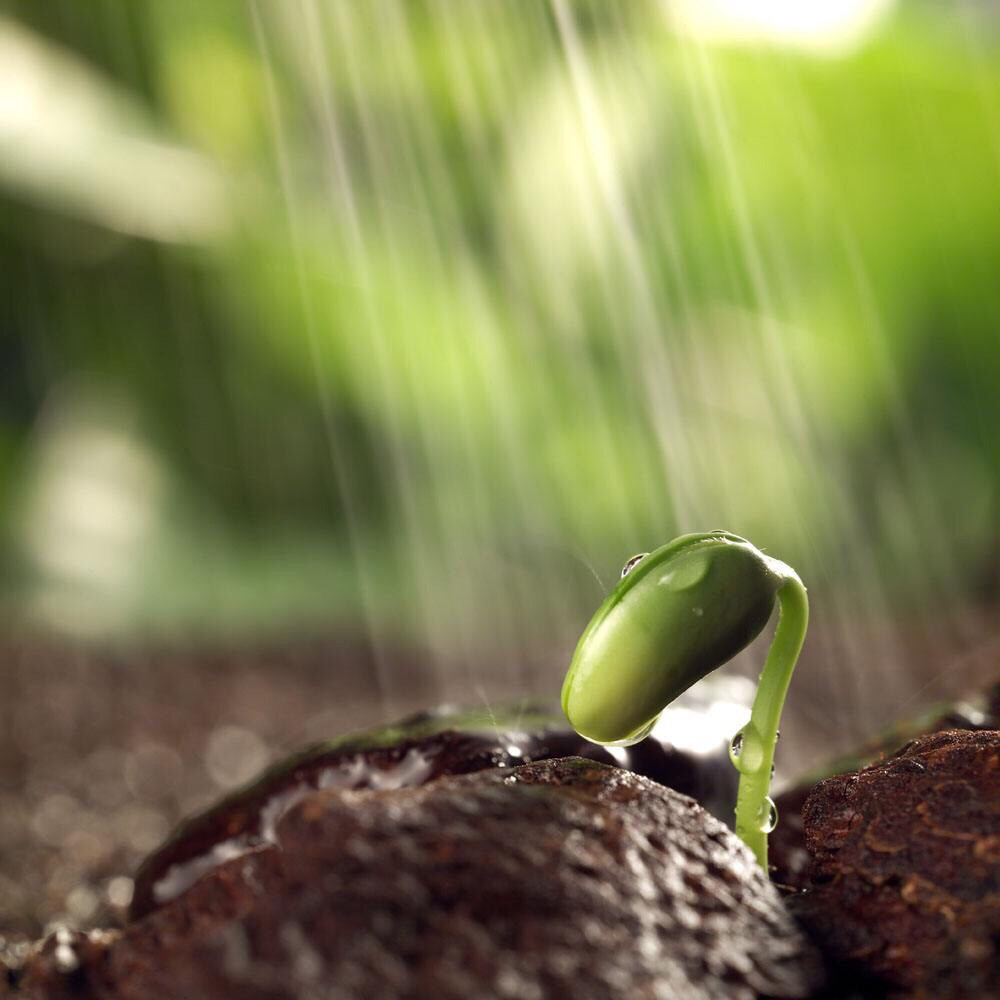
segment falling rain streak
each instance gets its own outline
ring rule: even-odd
[[[720,523],[790,558],[811,590],[815,624],[791,699],[782,765],[793,769],[982,674],[976,646],[990,633],[977,603],[994,583],[999,456],[991,438],[1000,381],[994,341],[1000,298],[990,267],[996,171],[1000,58],[969,4],[960,34],[936,29],[935,14],[880,0],[827,4],[644,3],[255,0],[245,7],[138,4],[128,28],[102,7],[101,34],[117,40],[94,66],[64,50],[44,12],[0,25],[0,77],[10,98],[0,108],[4,192],[49,213],[8,263],[22,303],[11,329],[37,385],[20,429],[0,435],[0,463],[10,454],[20,609],[70,632],[355,630],[373,650],[373,718],[387,718],[420,699],[484,703],[554,695],[581,624],[624,555]],[[85,176],[72,149],[48,142],[40,122],[70,122],[93,154]],[[160,184],[136,185],[122,174],[155,153]],[[112,280],[102,262],[117,259],[133,279]],[[751,648],[736,669],[748,674],[761,655]],[[422,653],[400,667],[399,646]],[[171,190],[170,214],[152,190]],[[331,665],[331,698],[343,679]]]

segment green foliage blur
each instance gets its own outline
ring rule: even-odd
[[[6,602],[15,614],[77,629],[258,630],[328,623],[408,634],[438,650],[517,652],[533,635],[573,635],[626,557],[685,531],[727,527],[792,562],[816,592],[899,610],[996,597],[1000,471],[1000,13],[989,5],[883,4],[855,39],[825,47],[765,34],[740,40],[693,29],[661,3],[375,2],[14,1],[0,4],[0,467]]]

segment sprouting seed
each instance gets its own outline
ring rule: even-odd
[[[592,619],[578,643],[563,686],[562,709],[577,732],[596,743],[620,745],[637,741],[651,729],[663,709],[692,684],[733,657],[763,630],[777,602],[781,613],[760,679],[749,722],[733,739],[729,756],[740,774],[734,827],[765,869],[773,803],[768,797],[781,710],[808,623],[808,602],[804,586],[792,568],[767,556],[743,538],[721,531],[683,536],[650,553],[628,560],[620,580]]]

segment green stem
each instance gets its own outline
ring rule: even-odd
[[[808,620],[808,601],[805,588],[794,571],[782,564],[781,571],[785,579],[778,591],[779,619],[768,655],[760,679],[749,722],[743,731],[743,742],[737,765],[741,775],[739,783],[735,816],[735,832],[751,849],[762,868],[767,872],[767,821],[770,810],[768,798],[774,754],[781,714],[786,694],[805,636]]]

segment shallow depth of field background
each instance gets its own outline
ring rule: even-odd
[[[0,4],[0,570],[6,734],[39,772],[8,825],[50,845],[87,825],[69,815],[60,761],[83,739],[81,782],[159,791],[198,765],[222,789],[300,737],[387,718],[422,701],[495,702],[554,696],[578,633],[627,558],[685,531],[726,527],[795,565],[810,588],[815,621],[787,714],[798,768],[997,672],[1000,654],[1000,5],[993,2],[690,0],[620,4],[566,0],[250,0],[246,2],[10,0]],[[192,802],[184,798],[156,818],[131,815],[139,852]],[[760,648],[731,669],[754,675]]]

